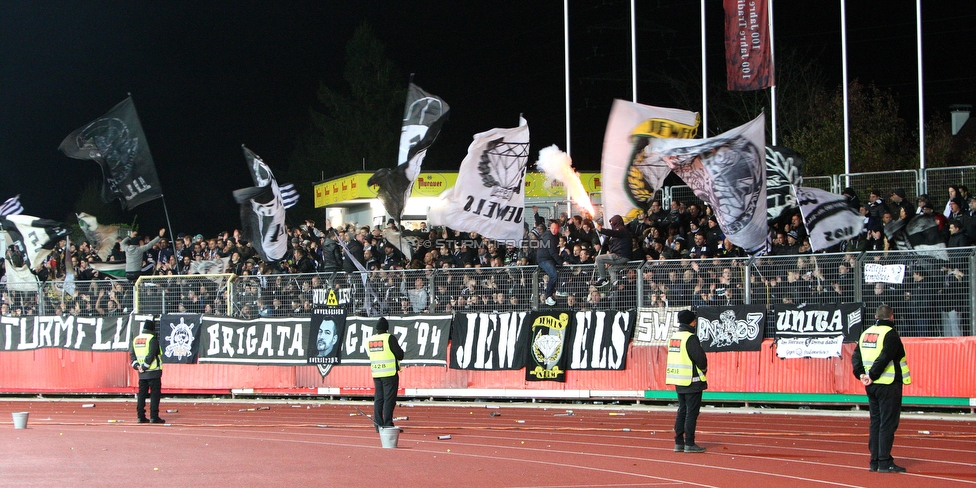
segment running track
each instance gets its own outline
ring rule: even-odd
[[[674,408],[645,406],[506,404],[476,404],[401,402],[394,415],[402,417],[398,449],[383,449],[370,420],[356,413],[356,407],[371,415],[372,403],[304,400],[261,401],[164,399],[162,408],[179,412],[162,414],[170,425],[136,424],[132,399],[0,399],[0,486],[249,486],[548,487],[729,487],[976,486],[976,418],[970,414],[903,414],[893,454],[908,474],[880,474],[867,471],[867,412],[842,412],[703,408],[698,427],[698,443],[709,449],[705,454],[673,453],[672,432]],[[10,411],[30,411],[28,429],[13,430]]]

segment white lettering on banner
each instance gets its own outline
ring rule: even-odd
[[[468,313],[464,315],[467,324],[465,337],[461,345],[456,348],[456,363],[463,369],[471,368],[478,369],[509,369],[513,367],[515,360],[515,352],[518,336],[524,320],[526,312],[514,312],[496,314],[480,313]],[[497,358],[493,353],[497,351]],[[497,349],[492,346],[497,345]]]
[[[419,345],[419,355],[424,356],[429,345],[431,348],[431,356],[437,356],[440,350],[441,340],[441,330],[438,328],[432,328],[428,322],[424,322],[416,321],[413,326],[417,333],[417,341]]]
[[[276,321],[255,324],[245,321],[239,324],[233,323],[229,324],[217,322],[206,326],[205,330],[207,339],[206,352],[201,359],[212,359],[224,356],[231,358],[238,356],[250,357],[255,356],[276,359],[291,359],[305,356],[304,336],[302,330],[303,323],[291,321]]]
[[[4,333],[3,350],[31,350],[40,348],[51,347],[80,350],[99,351],[127,350],[130,335],[127,317],[110,318],[90,317],[65,316],[0,317]],[[94,333],[87,332],[88,327],[94,329]],[[87,339],[93,337],[93,341]]]
[[[840,309],[833,310],[789,310],[777,312],[776,328],[778,332],[790,332],[796,334],[810,334],[821,335],[826,332],[834,332],[843,333],[843,315]]]
[[[697,334],[702,343],[708,343],[714,347],[727,347],[745,341],[755,341],[758,337],[762,326],[762,322],[765,317],[765,313],[747,313],[745,319],[737,319],[735,310],[723,310],[717,320],[712,320],[702,317],[698,319],[699,324]]]
[[[572,346],[572,351],[570,369],[621,369],[625,357],[626,335],[630,316],[629,312],[612,312],[611,323],[607,324],[607,311],[598,310],[593,312],[577,312],[575,337]],[[608,344],[603,341],[606,327],[610,327],[610,340]]]

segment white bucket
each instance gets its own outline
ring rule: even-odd
[[[13,423],[15,429],[26,429],[27,424],[28,420],[29,412],[12,412]]]
[[[380,427],[379,432],[382,445],[383,448],[397,448],[398,436],[400,431],[399,427]]]

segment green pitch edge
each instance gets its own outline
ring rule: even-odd
[[[703,401],[721,402],[778,403],[864,404],[868,403],[866,395],[836,394],[794,393],[727,392],[713,392],[705,391],[703,395]],[[956,407],[972,407],[971,398],[949,397],[906,396],[902,398],[904,405]],[[644,399],[655,400],[677,400],[676,392],[669,390],[644,390]]]

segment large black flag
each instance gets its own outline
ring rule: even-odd
[[[107,203],[116,198],[120,199],[123,208],[129,210],[145,202],[162,197],[161,188],[147,141],[133,103],[131,97],[117,105],[104,115],[67,136],[58,148],[71,158],[93,160],[101,166],[104,178],[102,193],[102,200]]]
[[[367,182],[370,186],[375,185],[379,186],[378,195],[386,210],[393,218],[399,221],[415,180],[420,172],[421,166],[427,150],[433,142],[440,131],[443,124],[448,119],[449,107],[444,100],[423,90],[415,84],[410,83],[407,96],[398,155],[398,165],[395,169],[383,168],[376,171]]]
[[[287,234],[285,223],[285,209],[280,190],[272,172],[259,156],[242,146],[247,163],[255,186],[233,191],[234,198],[241,206],[241,216],[243,232],[263,261],[270,262],[281,260],[287,252]]]

